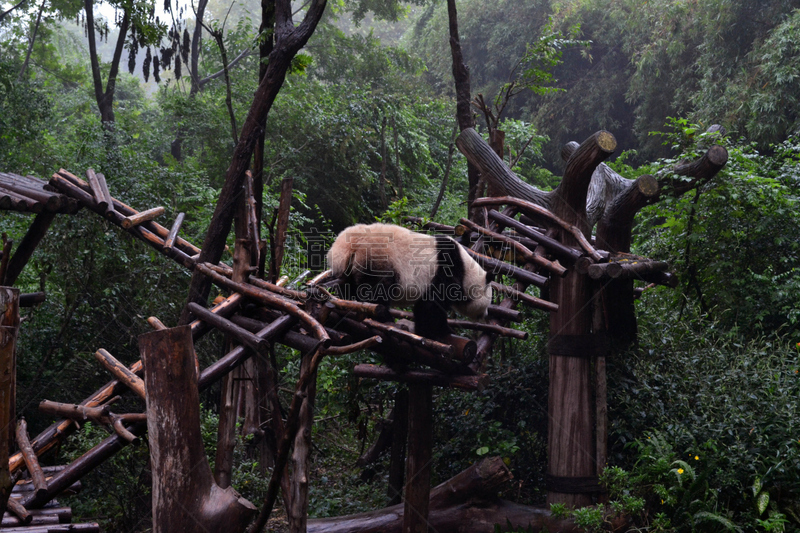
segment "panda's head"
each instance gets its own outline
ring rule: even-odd
[[[463,248],[459,244],[458,248],[464,267],[464,271],[462,283],[466,301],[462,302],[454,302],[453,307],[458,313],[473,319],[484,319],[487,315],[488,308],[492,300],[492,293],[491,282],[493,276],[485,271],[476,261],[471,258]]]

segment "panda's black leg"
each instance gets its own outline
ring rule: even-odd
[[[438,302],[423,298],[415,303],[413,311],[415,327],[415,333],[422,336],[435,339],[439,339],[445,336],[451,332],[447,323],[447,310]]]

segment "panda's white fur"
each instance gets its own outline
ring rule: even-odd
[[[466,252],[459,244],[449,237],[420,234],[396,225],[376,223],[368,225],[361,224],[349,227],[340,233],[328,253],[328,259],[333,275],[347,280],[357,299],[397,305],[414,305],[416,332],[430,336],[447,334],[446,311],[451,307],[461,314],[474,319],[484,319],[493,294],[486,273]]]

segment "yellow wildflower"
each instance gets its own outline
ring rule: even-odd
[[[678,474],[683,474],[684,472],[685,471],[681,468],[680,467],[677,471]]]
[[[694,459],[697,460],[699,460],[699,456],[695,455]]]

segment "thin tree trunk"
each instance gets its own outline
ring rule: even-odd
[[[111,64],[105,91],[103,87],[99,58],[97,50],[94,26],[93,0],[84,0],[84,7],[86,15],[87,35],[89,46],[94,91],[104,128],[109,131],[113,128],[115,117],[113,109],[113,103],[115,92],[116,80],[119,70],[121,56],[130,22],[130,9],[124,9],[123,19],[119,27],[119,34]]]
[[[455,84],[457,102],[456,103],[456,117],[460,131],[476,127],[471,107],[471,92],[469,70],[464,61],[459,38],[456,0],[447,0],[449,24],[450,43],[452,59],[452,67]],[[468,161],[468,182],[469,188],[467,201],[470,212],[472,203],[477,196],[479,180],[479,172],[476,166]]]
[[[267,71],[255,94],[252,105],[242,128],[241,135],[226,175],[225,181],[207,232],[200,255],[199,262],[218,263],[222,255],[233,217],[233,211],[230,207],[235,197],[240,191],[256,144],[266,125],[266,120],[276,97],[283,83],[294,56],[306,43],[314,31],[324,11],[326,0],[312,0],[302,23],[295,27],[291,18],[291,3],[287,0],[279,0],[276,4],[276,45],[270,55]],[[211,281],[197,269],[192,276],[187,302],[204,303],[209,294]],[[191,322],[191,314],[185,306],[179,322],[183,324]]]
[[[445,171],[439,193],[435,202],[432,208],[430,218],[434,219],[437,213],[444,195],[446,191],[452,166],[453,157],[455,150],[455,139],[457,132],[457,124],[454,126],[450,144],[448,148],[448,156]]]
[[[38,14],[36,22],[34,27],[33,32],[30,38],[25,60],[18,76],[17,81],[19,82],[22,80],[28,65],[35,41],[38,30],[41,20],[45,2],[42,2]]]

